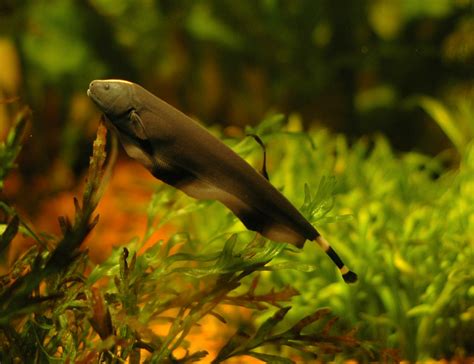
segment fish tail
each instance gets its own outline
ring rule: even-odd
[[[342,260],[335,251],[326,240],[320,235],[319,235],[314,239],[334,263],[338,268],[341,273],[342,277],[346,283],[352,283],[356,282],[358,278],[357,274],[353,272],[346,266]]]

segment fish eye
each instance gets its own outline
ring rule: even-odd
[[[107,90],[111,89],[110,88],[110,84],[109,83],[105,83],[104,85],[104,89]]]

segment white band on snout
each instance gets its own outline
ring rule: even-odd
[[[121,83],[130,85],[134,84],[131,82],[126,80],[116,79],[109,79],[105,80],[101,80],[99,81],[106,82]]]

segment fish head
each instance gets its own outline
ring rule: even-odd
[[[138,85],[124,80],[109,79],[107,80],[95,80],[90,83],[87,94],[103,113],[105,117],[105,123],[107,127],[116,133],[129,156],[137,160],[151,170],[153,167],[153,148],[141,117],[140,112],[143,108],[138,96],[137,91]]]

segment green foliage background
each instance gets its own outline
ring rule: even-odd
[[[286,326],[326,305],[340,318],[337,329],[359,328],[358,338],[373,341],[376,348],[398,348],[402,358],[419,359],[473,355],[474,317],[473,265],[473,214],[474,58],[474,3],[470,0],[362,0],[250,1],[86,0],[0,0],[0,40],[13,43],[18,79],[10,86],[5,53],[0,53],[0,94],[2,111],[12,116],[17,105],[2,101],[18,95],[33,109],[34,121],[18,165],[22,178],[28,182],[47,175],[50,191],[72,188],[80,179],[67,180],[58,165],[79,177],[85,169],[97,119],[92,103],[84,100],[88,83],[95,78],[123,78],[138,82],[159,96],[209,124],[257,125],[246,130],[260,135],[267,145],[270,180],[314,222],[361,279],[355,286],[343,285],[330,262],[317,247],[308,243],[302,253],[283,251],[271,262],[282,269],[261,273],[262,290],[290,284],[302,294],[292,298],[293,309],[284,313]],[[176,210],[163,217],[157,211],[167,194],[160,190],[153,197],[148,211],[151,227],[156,218],[179,220],[183,230],[203,245],[202,249],[216,258],[231,232],[237,233],[241,244],[253,238],[218,204],[196,203],[176,197]],[[0,249],[3,255],[17,230],[33,234],[7,204]],[[0,149],[1,183],[13,165],[20,146],[12,131]],[[260,151],[251,138],[227,142],[256,166],[260,161]],[[36,213],[38,188],[33,182],[19,203],[32,214]],[[121,255],[118,250],[100,272],[115,276]],[[113,302],[127,305],[123,286],[110,284],[107,293],[118,294]],[[7,135],[12,119],[0,117],[1,134]],[[57,315],[44,326],[60,323],[66,331],[65,316]],[[277,110],[289,115],[288,120],[267,116]],[[325,132],[323,125],[345,135]],[[129,338],[130,328],[123,328],[122,337]],[[272,315],[271,311],[256,321],[263,322]],[[66,233],[73,227],[62,221]],[[115,343],[104,343],[109,350]]]
[[[284,113],[299,112],[306,124],[323,124],[352,137],[380,131],[387,134],[397,149],[408,150],[415,148],[436,154],[447,147],[447,140],[416,104],[406,103],[413,96],[422,94],[453,103],[460,98],[472,98],[473,24],[473,4],[471,0],[371,0],[345,1],[315,0],[295,1],[273,0],[246,1],[208,0],[189,1],[147,0],[83,0],[3,0],[0,9],[0,34],[14,43],[19,54],[21,84],[11,91],[1,86],[1,92],[8,96],[20,94],[35,111],[38,119],[47,121],[48,128],[36,126],[31,155],[44,155],[50,159],[58,157],[80,170],[86,166],[86,158],[76,151],[87,142],[79,136],[89,113],[82,111],[79,116],[71,112],[76,95],[83,95],[90,81],[97,78],[121,78],[134,80],[183,110],[210,124],[241,125],[257,124],[271,108]],[[45,161],[34,159],[24,166],[33,174],[44,168]]]

